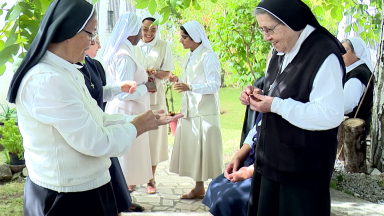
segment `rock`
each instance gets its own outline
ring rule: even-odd
[[[0,165],[0,181],[5,180],[10,180],[12,177],[12,173],[8,165]]]
[[[356,193],[354,193],[355,198],[356,197],[360,197],[360,195]]]
[[[26,169],[25,167],[22,171],[22,175],[23,177],[27,177],[28,175],[27,167]]]
[[[16,180],[21,177],[21,172],[17,172],[19,173],[16,173],[13,175],[11,179],[12,181]]]
[[[373,170],[370,175],[381,175],[381,172],[377,169],[376,168],[374,169]]]

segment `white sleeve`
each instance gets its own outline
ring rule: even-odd
[[[243,144],[247,144],[250,145],[251,149],[252,148],[254,143],[253,139],[254,135],[258,132],[256,130],[257,124],[254,125],[254,126],[249,132],[246,138],[243,143]]]
[[[106,102],[111,100],[117,95],[120,93],[122,93],[121,88],[121,87],[116,84],[105,84],[107,85],[103,86],[103,101]]]
[[[116,69],[116,82],[129,81],[135,80],[134,79],[134,73],[136,72],[137,68],[137,67],[134,61],[128,56],[120,56],[117,60],[116,66],[117,65],[118,65]],[[119,94],[118,95],[118,99],[122,101],[136,100],[142,97],[146,94],[148,93],[147,88],[144,84],[142,84],[137,86],[136,90],[132,94],[123,92]]]
[[[351,78],[345,83],[344,90],[344,113],[345,115],[351,113],[355,107],[359,105],[360,100],[364,93],[366,87],[359,79],[355,78]]]
[[[20,96],[22,104],[33,118],[45,124],[52,125],[72,148],[85,155],[96,157],[115,157],[120,156],[127,152],[131,143],[136,139],[137,131],[133,124],[129,122],[133,117],[122,117],[111,115],[104,115],[101,109],[94,110],[95,114],[103,115],[103,125],[99,126],[92,117],[90,113],[85,109],[81,94],[75,87],[64,78],[56,74],[46,73],[42,74],[34,75],[29,82],[39,83],[36,85],[26,85]],[[121,124],[110,124],[117,121]]]
[[[205,94],[212,94],[217,93],[219,89],[221,84],[220,69],[220,63],[218,58],[215,53],[211,52],[212,53],[208,53],[204,59],[204,70],[206,77],[207,82],[205,83],[198,83],[192,84],[192,92],[196,93]]]
[[[167,43],[165,55],[161,66],[161,70],[166,71],[174,71],[175,69],[172,53],[170,48],[168,44]]]
[[[338,127],[342,121],[344,116],[344,101],[342,81],[342,69],[338,59],[334,54],[332,54],[326,58],[316,75],[310,95],[309,102],[303,103],[290,98],[286,99],[275,97],[272,103],[271,111],[280,115],[292,124],[300,128],[308,130],[327,130],[333,128]]]

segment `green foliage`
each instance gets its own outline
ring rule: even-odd
[[[342,175],[338,175],[337,178],[338,182],[342,182],[343,180],[343,176]]]
[[[354,193],[348,190],[343,191],[348,194],[353,196],[354,194]]]
[[[6,165],[7,164],[10,164],[10,159],[9,152],[6,150],[5,150],[1,152],[4,156],[5,160]],[[0,163],[2,163],[1,160]]]
[[[10,108],[10,106],[6,103],[4,104],[0,104],[0,106],[2,109],[2,111],[0,111],[0,122],[8,121],[8,120],[12,119],[16,120],[17,118],[16,112],[16,108]]]
[[[378,185],[381,187],[383,187],[383,181],[378,181]]]
[[[18,155],[18,156],[20,160],[24,160],[24,156],[23,155],[24,151],[23,144],[23,140],[18,127],[14,119],[11,119],[7,121],[2,122],[4,123],[4,127],[0,127],[0,133],[2,136],[2,138],[0,138],[0,144],[3,145],[4,149],[9,152],[9,153]]]
[[[337,181],[332,180],[331,179],[330,188],[337,189]]]
[[[224,5],[225,10],[216,12],[213,16],[213,20],[216,20],[216,24],[212,26],[211,32],[209,34],[212,46],[219,57],[222,65],[225,71],[230,72],[234,74],[232,83],[236,83],[240,86],[242,86],[253,83],[258,77],[263,76],[266,65],[265,61],[272,44],[264,42],[262,34],[257,30],[258,26],[256,18],[252,13],[259,1],[240,0],[236,1],[227,0],[222,2]]]
[[[0,6],[1,15],[4,11],[8,11],[5,18],[5,26],[0,31],[0,75],[2,75],[6,69],[5,63],[8,62],[13,63],[13,69],[16,70],[20,64],[22,59],[25,55],[37,33],[38,32],[39,24],[42,18],[43,12],[45,12],[52,0],[18,0],[9,10],[4,8],[8,5],[6,3]]]
[[[348,0],[311,0],[321,7],[325,11],[331,11],[331,20],[328,17],[328,20],[332,21],[340,22],[343,16],[351,15],[356,21],[347,26],[345,32],[350,32],[352,28],[356,32],[358,32],[358,27],[362,27],[363,31],[358,34],[363,40],[367,40],[371,43],[375,42],[379,42],[380,36],[381,13],[382,7],[382,0],[371,0],[369,5],[362,2],[364,1]],[[327,19],[323,12],[316,8],[314,11],[317,17],[321,20]],[[369,9],[368,5],[370,6],[375,9]]]

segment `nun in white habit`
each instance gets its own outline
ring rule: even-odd
[[[202,198],[205,195],[204,182],[210,178],[214,178],[222,173],[223,169],[222,146],[222,142],[220,126],[220,117],[219,96],[218,91],[221,85],[219,60],[213,50],[201,24],[196,21],[190,21],[180,27],[180,41],[183,45],[184,49],[190,49],[190,52],[185,55],[182,62],[182,74],[179,80],[175,75],[170,80],[177,81],[173,88],[182,94],[181,112],[185,118],[180,119],[177,126],[173,151],[170,163],[170,171],[178,174],[181,176],[188,176],[192,178],[196,181],[196,187],[190,192],[181,196],[182,199]]]
[[[343,55],[343,59],[346,66],[346,82],[344,88],[344,114],[350,118],[354,118],[359,104],[365,91],[367,85],[374,69],[371,59],[369,50],[366,45],[366,44],[361,38],[355,37],[350,37],[343,40],[342,43],[347,52]],[[369,87],[366,95],[358,112],[356,117],[365,120],[366,124],[366,134],[369,135],[370,131],[370,126],[372,113],[373,101],[373,95],[374,85],[373,80],[369,86]]]
[[[137,45],[141,37],[141,25],[140,18],[134,13],[129,12],[124,14],[119,18],[107,44],[103,58],[107,63],[109,75],[107,79],[107,83],[114,83],[129,80],[137,81],[137,88],[132,94],[128,93],[122,93],[118,95],[111,101],[107,103],[106,112],[110,114],[117,113],[132,115],[138,115],[150,109],[150,105],[149,92],[156,90],[154,82],[148,82],[148,76],[144,68],[136,58],[133,53],[133,46]],[[153,178],[151,167],[151,162],[149,144],[149,137],[147,132],[138,137],[132,144],[128,152],[119,158],[124,175],[130,191],[133,191],[134,186],[138,184],[142,184],[146,183]]]
[[[150,108],[153,110],[167,110],[163,80],[168,78],[170,76],[170,72],[175,69],[172,54],[169,46],[166,41],[160,40],[160,25],[152,25],[155,20],[159,17],[158,13],[151,15],[148,11],[142,15],[142,37],[137,46],[135,46],[133,51],[135,56],[146,70],[147,74],[155,81],[157,91],[150,94]],[[155,130],[149,132],[150,154],[151,154],[152,172],[155,177],[156,168],[159,163],[168,160],[168,126],[164,125]],[[147,183],[147,193],[152,194],[156,193],[155,179],[153,178]]]

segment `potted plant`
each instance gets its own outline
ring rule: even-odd
[[[0,104],[0,106],[2,109],[2,111],[0,113],[0,125],[4,125],[3,121],[7,121],[11,119],[17,120],[16,109],[17,108],[12,108],[6,103],[4,104]]]
[[[10,119],[10,120],[3,121],[4,125],[4,127],[0,127],[0,133],[2,136],[2,138],[0,138],[0,144],[4,147],[5,151],[9,153],[10,164],[13,165],[25,165],[24,156],[23,140],[18,127],[14,119]]]
[[[166,98],[166,104],[169,116],[173,116],[175,115],[172,90],[173,86],[174,83],[169,81],[168,78],[164,83],[165,92]],[[170,123],[170,125],[171,131],[173,136],[175,136],[176,128],[177,124],[177,120],[175,121]],[[167,96],[169,91],[169,100]],[[171,110],[170,108],[169,103],[170,101],[171,106]]]

